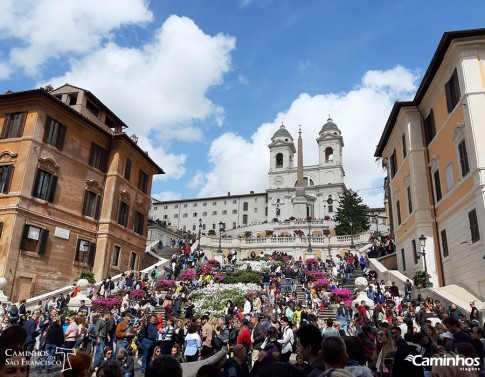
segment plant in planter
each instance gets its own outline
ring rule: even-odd
[[[175,281],[170,279],[160,279],[156,284],[156,289],[160,290],[165,291],[173,287],[175,287]],[[182,274],[181,272],[180,276]]]
[[[216,234],[215,230],[214,229],[210,229],[208,232],[208,235],[211,236],[215,236]]]
[[[295,236],[300,237],[304,236],[304,232],[302,230],[298,229],[294,231]]]
[[[74,280],[74,284],[76,284],[79,279],[86,279],[90,284],[92,284],[96,283],[96,280],[93,272],[89,271],[83,271],[81,274],[80,278],[79,277]]]
[[[421,288],[425,286],[426,282],[426,273],[423,271],[417,271],[413,279],[414,280],[414,284],[417,288]]]
[[[346,306],[352,306],[352,300],[354,299],[354,295],[351,291],[347,289],[338,288],[333,290],[331,296],[330,295],[330,300],[333,304],[337,304],[343,301],[344,302]]]
[[[316,281],[321,279],[325,279],[325,273],[320,271],[308,271],[306,272],[307,280],[310,281]]]
[[[328,289],[328,280],[326,279],[317,279],[313,284],[313,288],[318,291],[322,290],[323,289]]]
[[[192,281],[196,279],[196,274],[194,270],[192,269],[188,269],[186,270],[181,272],[178,277],[180,281]]]
[[[317,270],[319,262],[316,258],[307,258],[305,262],[307,265],[309,270]]]
[[[294,215],[293,217],[292,215],[289,219],[290,221],[294,221],[295,219]]]
[[[131,299],[135,300],[136,301],[143,299],[145,297],[145,293],[147,293],[142,289],[137,289],[133,291],[132,291],[130,295]]]

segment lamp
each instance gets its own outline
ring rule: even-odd
[[[426,287],[430,285],[428,272],[427,269],[426,253],[425,250],[426,242],[427,238],[423,235],[422,234],[419,238],[419,239],[421,250],[420,252],[417,252],[417,259],[420,259],[420,255],[422,255],[424,260],[424,270],[426,278],[424,287],[426,288]]]
[[[198,242],[197,251],[200,252],[200,243],[201,235],[202,223],[202,219],[199,219],[199,223],[198,236]]]
[[[351,236],[351,243],[350,247],[351,249],[355,249],[355,246],[353,240],[353,222],[354,221],[350,220],[349,221]]]
[[[89,249],[90,242],[88,241],[83,240],[81,241],[80,242],[79,250],[83,253],[83,259],[82,268],[80,276],[81,279],[84,271],[85,264],[85,260]]]
[[[219,239],[219,244],[217,252],[220,253],[222,253],[221,242],[222,233],[225,229],[224,228],[224,224],[221,220],[219,223],[219,232],[220,230]]]

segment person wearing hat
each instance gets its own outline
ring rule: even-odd
[[[224,366],[224,375],[227,375],[229,377],[249,377],[249,368],[247,362],[247,354],[246,347],[242,344],[237,344],[233,350],[233,357],[229,358],[226,362]]]
[[[132,314],[130,312],[126,312],[122,321],[118,324],[116,328],[117,348],[118,349],[122,348],[127,349],[135,335],[135,331],[134,327],[131,323]]]

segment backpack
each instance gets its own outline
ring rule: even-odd
[[[156,272],[154,268],[151,272],[151,276],[152,278],[156,277]]]

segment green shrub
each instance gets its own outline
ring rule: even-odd
[[[85,279],[91,284],[97,283],[96,282],[95,277],[93,272],[89,271],[83,271],[80,276],[74,280],[74,284],[76,284],[79,279]]]
[[[245,271],[238,271],[231,273],[226,274],[224,280],[221,282],[224,284],[251,283],[262,284],[261,273],[253,271],[243,270]]]

